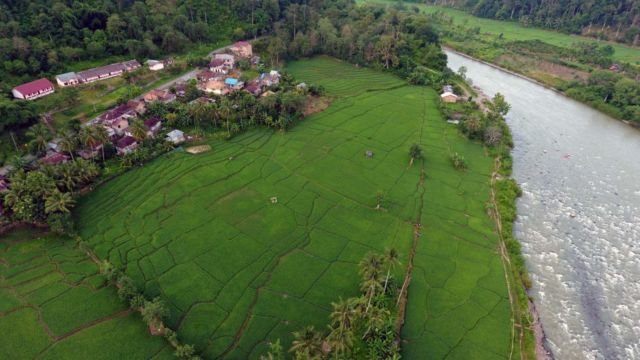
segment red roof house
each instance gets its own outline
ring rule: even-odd
[[[50,94],[54,92],[54,86],[47,78],[44,78],[20,85],[12,89],[12,93],[14,97],[18,99],[31,100],[45,96]]]
[[[137,148],[138,144],[134,137],[129,136],[125,136],[118,141],[116,145],[118,154],[120,155],[124,155],[130,153]]]
[[[65,154],[57,152],[50,152],[40,160],[43,164],[50,165],[56,165],[64,163],[68,161],[69,160],[69,156]]]

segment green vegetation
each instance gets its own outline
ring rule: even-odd
[[[591,38],[566,34],[550,30],[533,27],[527,27],[515,22],[497,20],[482,18],[472,15],[463,11],[442,6],[419,4],[414,4],[405,0],[404,4],[408,7],[416,6],[422,11],[428,14],[440,13],[445,15],[451,19],[450,25],[462,25],[471,29],[478,29],[479,33],[483,34],[492,38],[500,37],[507,41],[525,41],[538,40],[558,47],[569,48],[578,42],[583,42],[594,43],[598,45],[611,45],[615,52],[613,58],[617,61],[639,64],[640,60],[640,48],[612,42],[600,41]],[[358,0],[364,3],[373,3],[390,4],[399,2],[392,0]]]
[[[0,357],[8,359],[86,359],[89,353],[95,359],[149,358],[157,354],[159,359],[172,359],[160,352],[167,346],[163,339],[151,337],[140,318],[127,311],[125,304],[120,301],[114,290],[106,286],[106,281],[98,272],[97,266],[87,258],[85,254],[76,248],[71,240],[53,236],[41,236],[36,230],[19,230],[0,238],[0,329],[4,335],[0,341]]]
[[[640,84],[637,80],[640,76],[640,48],[594,40],[589,38],[573,36],[535,28],[525,27],[516,23],[478,18],[466,13],[449,8],[426,5],[396,4],[396,8],[412,7],[417,11],[421,10],[430,15],[431,22],[446,45],[466,54],[527,76],[562,91],[568,96],[585,103],[616,118],[630,121],[635,125],[640,124]],[[389,2],[371,0],[375,3],[380,2],[389,4]]]
[[[476,16],[484,18],[490,18],[507,21],[516,21],[525,27],[534,26],[578,34],[583,33],[591,37],[601,39],[609,39],[630,44],[640,45],[640,29],[638,25],[639,8],[634,0],[602,0],[594,2],[585,2],[581,0],[560,0],[552,2],[529,2],[525,0],[454,0],[447,2],[447,5],[462,9]],[[430,0],[437,4],[439,0]],[[409,2],[419,2],[415,0]]]
[[[328,95],[338,97],[326,111],[309,117],[286,133],[255,129],[226,141],[209,141],[214,150],[196,157],[181,153],[171,153],[113,180],[81,200],[76,214],[82,235],[98,256],[125,270],[148,299],[159,295],[171,309],[166,323],[205,357],[255,357],[268,351],[268,342],[293,343],[293,332],[310,325],[320,330],[331,312],[331,302],[358,294],[357,265],[363,253],[396,247],[400,263],[407,265],[416,223],[421,223],[424,232],[419,238],[403,336],[408,341],[403,349],[407,357],[476,354],[481,358],[507,357],[511,340],[509,304],[500,261],[495,252],[497,237],[484,210],[492,162],[479,145],[471,144],[441,118],[437,108],[437,94],[430,89],[407,86],[395,77],[325,57],[290,63],[287,69],[298,79],[326,87]],[[452,152],[464,154],[470,164],[466,172],[460,173],[447,163]],[[408,152],[417,143],[426,155],[407,168]],[[385,204],[376,212],[380,190]],[[403,265],[392,271],[399,280]]]

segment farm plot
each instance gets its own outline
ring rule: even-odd
[[[111,181],[82,200],[76,210],[82,234],[98,255],[123,268],[149,296],[161,296],[172,308],[170,324],[187,343],[194,343],[205,358],[253,359],[266,352],[266,344],[277,339],[290,345],[291,333],[306,325],[325,326],[331,301],[352,296],[358,291],[357,263],[367,251],[395,247],[402,254],[401,261],[406,266],[413,237],[413,227],[420,208],[430,206],[444,220],[432,226],[444,228],[448,220],[485,245],[474,248],[479,259],[468,254],[463,245],[438,246],[444,262],[459,263],[460,267],[433,278],[438,269],[426,247],[421,250],[424,275],[411,285],[416,307],[410,304],[411,330],[404,333],[412,346],[406,354],[443,355],[438,349],[417,348],[433,332],[462,355],[472,342],[482,342],[473,332],[458,333],[457,327],[471,329],[497,317],[496,336],[500,345],[489,350],[499,352],[509,345],[509,308],[496,307],[491,296],[468,299],[483,286],[493,290],[503,301],[507,295],[504,280],[490,277],[476,269],[493,266],[490,257],[498,257],[488,243],[495,240],[485,214],[487,160],[479,146],[467,145],[454,132],[447,134],[435,106],[437,95],[430,89],[406,86],[395,77],[327,58],[292,63],[289,69],[299,80],[324,85],[336,100],[325,112],[311,116],[286,134],[257,129],[225,142],[211,141],[212,151],[195,156],[175,152]],[[409,166],[408,150],[412,144],[422,142],[427,149],[427,167],[431,156],[448,162],[447,139],[470,160],[481,159],[467,174],[456,174],[449,188],[437,189],[447,196],[429,204],[429,195],[421,196],[420,165]],[[451,313],[448,300],[480,305],[466,310],[474,317],[461,317],[455,329],[430,319]],[[430,293],[420,298],[441,279],[452,286],[444,288],[440,307],[426,306],[434,300]],[[447,244],[457,242],[442,231],[433,235]],[[458,199],[456,191],[467,191],[462,204],[447,204]],[[375,210],[378,194],[383,193],[383,211]],[[427,176],[448,176],[448,169],[443,169]],[[487,315],[484,308],[492,309],[501,316]],[[403,269],[398,269],[397,281],[401,281]]]
[[[158,358],[171,358],[160,352],[166,347],[163,339],[151,337],[142,320],[127,311],[127,307],[119,300],[114,289],[105,286],[105,281],[94,264],[81,252],[73,248],[73,243],[69,240],[53,237],[38,237],[38,233],[30,230],[15,232],[0,239],[0,332],[4,335],[0,339],[0,359],[29,359],[37,357],[41,359],[120,359],[124,357],[150,358],[159,353]]]

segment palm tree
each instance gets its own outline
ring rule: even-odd
[[[104,148],[107,141],[109,141],[109,135],[105,127],[98,125],[100,126],[97,126],[93,127],[94,131],[94,134],[97,140],[102,144],[101,149],[103,163],[105,160],[105,153]]]
[[[60,191],[56,189],[45,196],[45,213],[48,214],[56,212],[69,213],[71,208],[75,203],[70,193],[64,193]]]
[[[73,154],[76,149],[78,143],[77,140],[77,134],[74,132],[70,131],[66,131],[64,132],[63,132],[61,140],[59,144],[62,150],[68,152],[73,160],[75,158]]]
[[[38,123],[29,128],[26,133],[29,138],[32,138],[29,142],[29,147],[39,153],[46,151],[48,142],[51,138],[51,133],[48,127],[41,123]]]
[[[132,122],[132,123],[129,129],[132,135],[137,141],[141,141],[145,139],[147,136],[147,128],[143,121],[141,119],[137,119]]]
[[[90,127],[86,126],[82,128],[78,134],[80,141],[85,148],[92,151],[95,146],[101,142],[98,139],[96,134],[95,127]]]
[[[393,248],[386,250],[384,254],[384,260],[387,265],[387,273],[385,279],[383,291],[383,294],[386,294],[387,287],[391,272],[391,271],[395,266],[399,264],[399,255],[397,251]]]
[[[356,303],[353,299],[343,300],[341,297],[338,303],[332,303],[333,311],[330,315],[331,323],[331,331],[328,338],[332,348],[335,352],[336,358],[350,349],[353,344],[353,326],[359,315],[355,307]]]
[[[382,268],[384,264],[384,259],[380,254],[370,253],[360,262],[360,271],[363,281],[361,287],[367,298],[367,302],[365,314],[370,310],[372,300],[381,288],[380,279],[382,272]]]
[[[60,165],[57,179],[58,186],[65,189],[70,192],[73,191],[78,182],[78,179],[74,170],[69,163]]]
[[[293,332],[294,339],[291,347],[289,351],[295,354],[296,358],[309,359],[319,359],[322,353],[322,336],[315,330],[313,326],[308,326],[303,329],[304,330]]]
[[[383,327],[386,322],[390,320],[390,314],[389,310],[383,307],[373,306],[365,319],[366,325],[367,327],[363,335],[363,340],[368,335],[371,330],[375,329],[379,329]]]
[[[411,146],[409,153],[411,158],[409,167],[413,165],[414,160],[423,158],[423,151],[419,144],[415,144]]]

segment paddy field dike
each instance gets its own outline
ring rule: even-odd
[[[414,242],[414,230],[419,227],[405,324],[401,332],[404,359],[485,359],[508,358],[511,350],[511,316],[505,279],[497,249],[498,238],[485,209],[489,196],[489,180],[493,163],[481,145],[469,142],[442,119],[437,108],[438,94],[430,88],[411,86],[389,74],[361,68],[328,57],[289,63],[288,70],[299,80],[324,86],[334,102],[323,112],[310,116],[286,133],[255,129],[227,141],[210,141],[211,151],[197,155],[176,151],[112,180],[80,200],[74,213],[81,235],[97,256],[123,268],[148,298],[159,296],[172,308],[168,322],[184,343],[192,343],[205,359],[255,359],[266,352],[268,342],[279,339],[287,348],[292,340],[291,332],[310,324],[324,330],[333,300],[357,295],[359,283],[357,264],[367,252],[393,247],[399,250],[401,263],[394,273],[397,284],[403,281]],[[138,315],[127,316],[113,289],[104,289],[93,264],[79,265],[73,279],[95,293],[91,302],[76,291],[66,290],[67,300],[77,311],[92,313],[71,325],[63,316],[43,318],[57,335],[112,314],[132,328],[122,346],[136,346],[142,357],[161,358],[170,354],[162,339],[150,337]],[[12,286],[22,282],[6,264],[24,264],[39,253],[38,265],[56,261],[59,252],[76,254],[74,248],[46,238],[35,250],[19,241],[2,245],[2,303],[5,308],[21,306],[20,316],[29,317],[33,328],[43,325],[37,300],[62,296],[53,291],[36,299],[18,298],[18,304],[4,304]],[[66,351],[65,358],[81,358],[77,349],[114,350],[108,340],[120,334],[103,334],[99,328],[83,342],[77,341],[74,348],[63,348],[42,329],[40,349],[49,346]],[[456,171],[448,160],[455,151],[467,158],[468,170]],[[409,149],[416,142],[424,149],[425,159],[410,166]],[[21,323],[6,312],[0,312],[0,329]],[[68,274],[54,274],[49,283],[63,282]],[[376,210],[379,196],[383,198],[381,210]],[[83,264],[79,256],[71,262]]]
[[[173,359],[172,353],[163,339],[151,337],[141,319],[129,311],[127,305],[120,301],[114,289],[106,285],[105,278],[100,275],[97,266],[82,252],[76,248],[72,240],[51,236],[45,236],[32,230],[22,230],[3,236],[0,240],[0,333],[0,359],[111,359],[138,358]]]

